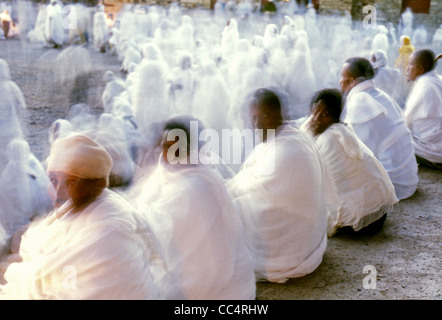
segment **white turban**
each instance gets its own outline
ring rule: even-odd
[[[89,137],[82,135],[71,135],[57,139],[52,145],[51,152],[48,161],[47,171],[53,171],[64,172],[74,176],[86,179],[93,179],[104,178],[107,180],[113,166],[113,162],[110,156],[104,147]]]

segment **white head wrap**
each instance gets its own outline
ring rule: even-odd
[[[386,53],[382,50],[377,50],[373,52],[370,61],[374,69],[379,69],[387,66],[388,64],[388,58]]]
[[[47,171],[55,171],[64,172],[74,176],[86,179],[93,179],[104,178],[108,179],[110,173],[113,166],[112,159],[104,147],[89,137],[80,134],[78,135],[72,135],[58,139],[52,144],[51,151],[48,161]]]

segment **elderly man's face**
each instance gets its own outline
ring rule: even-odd
[[[423,73],[423,69],[422,66],[419,65],[415,56],[413,55],[412,55],[409,60],[406,70],[406,76],[408,81],[415,81],[417,77]]]
[[[68,200],[71,199],[75,208],[79,208],[93,201],[101,192],[106,186],[106,179],[84,179],[62,172],[56,172],[52,171],[47,173],[53,186],[54,191],[53,202],[55,208],[58,208]]]
[[[48,175],[51,182],[53,186],[54,192],[53,199],[54,207],[58,208],[64,203],[68,200],[72,198],[72,195],[75,195],[77,186],[79,182],[79,178],[70,175],[63,172],[49,172]]]

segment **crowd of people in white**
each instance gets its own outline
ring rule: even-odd
[[[25,96],[11,78],[7,60],[0,60],[0,246],[2,279],[0,297],[6,299],[255,299],[257,281],[283,282],[313,272],[320,264],[329,239],[339,232],[370,233],[378,232],[396,203],[413,195],[418,185],[418,164],[438,170],[442,169],[442,77],[435,71],[442,46],[442,27],[430,38],[425,29],[413,27],[409,11],[404,12],[397,32],[392,24],[371,29],[357,28],[349,16],[320,16],[312,6],[301,14],[292,6],[279,7],[277,13],[257,13],[247,0],[235,6],[216,5],[214,10],[184,11],[176,1],[169,8],[152,5],[126,5],[112,20],[101,3],[95,9],[75,4],[75,28],[63,28],[63,11],[61,2],[55,0],[39,5],[34,22],[19,30],[21,41],[40,42],[68,57],[76,47],[86,50],[88,44],[102,54],[114,55],[121,64],[121,75],[107,70],[101,101],[103,112],[94,117],[85,105],[73,105],[68,116],[55,120],[48,130],[51,150],[46,159],[36,159],[27,142],[21,115],[26,108]],[[241,162],[235,162],[215,148],[236,129],[243,136],[229,145],[231,153],[240,148]],[[26,25],[23,14],[30,9],[21,1],[19,25]],[[249,149],[244,136],[248,129],[256,134]]]

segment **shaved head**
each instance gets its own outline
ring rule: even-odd
[[[406,71],[406,76],[409,81],[414,81],[419,76],[431,71],[435,68],[437,61],[440,56],[436,57],[433,51],[429,49],[420,49],[422,50],[415,51],[410,57]]]
[[[424,73],[428,72],[434,69],[435,65],[435,55],[433,51],[428,49],[423,49],[421,50],[415,51],[412,55],[412,57],[416,59],[416,63],[422,66],[423,68]]]

